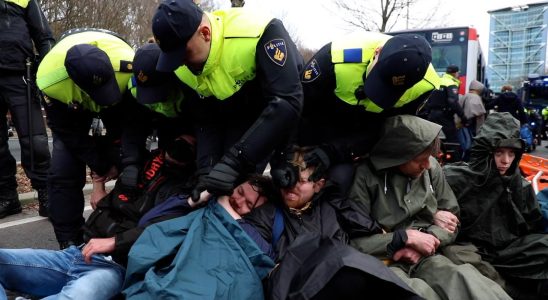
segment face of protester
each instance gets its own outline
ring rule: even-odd
[[[193,74],[198,75],[202,72],[205,64],[209,55],[210,48],[211,44],[211,29],[208,24],[202,23],[192,37],[187,43],[185,58],[182,64],[186,65]]]
[[[232,194],[229,198],[229,204],[240,216],[249,213],[253,208],[258,207],[266,202],[266,197],[259,194],[258,189],[252,185],[248,182],[244,182],[235,188]]]
[[[431,149],[429,148],[424,151],[411,160],[399,166],[399,170],[405,175],[411,178],[417,178],[421,176],[426,170],[430,169],[430,161],[429,159],[431,155]]]
[[[325,181],[324,179],[314,182],[307,180],[313,171],[312,169],[306,169],[300,172],[300,178],[294,187],[290,188],[285,188],[281,189],[281,192],[284,203],[290,208],[298,209],[303,207],[307,203],[312,200],[313,195],[320,191],[323,186]]]
[[[515,158],[515,153],[514,149],[510,148],[497,148],[495,151],[494,157],[496,166],[500,174],[501,175],[505,175]]]

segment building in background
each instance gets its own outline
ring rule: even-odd
[[[487,76],[490,88],[497,93],[503,85],[510,84],[517,88],[531,75],[547,75],[547,53],[546,49],[548,30],[548,1],[510,7],[489,11],[490,19],[490,28]]]

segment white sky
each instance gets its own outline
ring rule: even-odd
[[[309,48],[317,49],[329,42],[336,36],[347,33],[349,29],[344,29],[343,21],[337,16],[326,8],[332,0],[246,0],[245,7],[268,10],[276,17],[283,19],[290,32],[297,32],[299,39]],[[456,0],[452,1],[442,0],[441,3],[445,6],[445,10],[450,12],[445,21],[447,27],[462,26],[472,26],[478,29],[480,37],[480,43],[485,56],[488,56],[489,17],[488,11],[513,6],[544,1],[534,0]],[[421,0],[417,5],[424,6],[432,5],[433,0]],[[401,20],[401,27],[393,30],[405,29],[405,20]],[[374,3],[375,0],[367,0]]]

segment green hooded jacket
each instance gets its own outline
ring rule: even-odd
[[[529,234],[542,232],[542,217],[539,205],[531,185],[520,175],[519,164],[523,149],[523,142],[520,138],[520,125],[518,120],[514,118],[508,113],[491,113],[481,128],[472,145],[470,162],[446,166],[445,170],[448,181],[457,196],[462,210],[461,217],[461,232],[458,239],[472,242],[481,249],[493,254],[497,251],[506,248],[512,243]],[[500,147],[516,148],[516,156],[505,177],[500,175],[494,160],[494,151]]]
[[[455,197],[444,177],[441,167],[435,158],[430,157],[430,169],[424,172],[417,178],[410,178],[399,171],[398,166],[410,161],[432,144],[441,130],[441,126],[414,116],[401,115],[389,118],[385,122],[381,137],[370,153],[369,158],[358,167],[349,196],[352,201],[359,201],[369,209],[372,218],[382,225],[386,233],[353,239],[350,243],[361,251],[382,258],[390,258],[387,252],[387,246],[391,243],[394,230],[413,228],[425,230],[434,235],[441,241],[441,246],[454,242],[455,235],[434,224],[433,219],[435,213],[439,210],[446,210],[458,215],[459,211],[458,205]]]

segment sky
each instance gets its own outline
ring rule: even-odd
[[[276,17],[282,19],[290,32],[296,32],[299,40],[307,47],[313,49],[318,49],[336,37],[352,31],[345,27],[345,23],[329,8],[329,4],[334,0],[246,0],[245,7],[257,9],[267,10]],[[458,0],[454,1],[440,0],[449,12],[446,18],[440,14],[440,18],[444,17],[447,27],[466,26],[472,26],[476,28],[480,36],[480,44],[485,56],[488,57],[489,17],[487,11],[530,3],[545,2],[537,0]],[[416,9],[429,9],[434,0],[420,0]],[[400,30],[405,29],[405,21],[401,20],[401,28],[394,28]],[[372,2],[376,0],[367,0]]]

